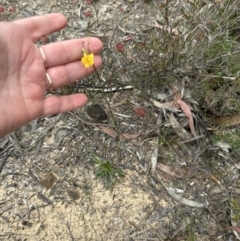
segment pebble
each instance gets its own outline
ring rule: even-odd
[[[57,5],[57,0],[50,0],[50,6],[52,7],[56,7]]]
[[[92,105],[87,107],[86,111],[89,117],[96,121],[105,122],[106,120],[107,122],[108,116],[102,107],[98,104],[92,104]]]
[[[55,42],[60,35],[62,33],[59,31],[57,32],[55,32],[50,35],[51,42]]]

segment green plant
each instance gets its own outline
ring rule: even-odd
[[[230,131],[222,130],[222,131],[220,130],[213,136],[213,140],[216,142],[225,142],[229,144],[233,151],[239,148],[240,137],[240,133],[239,130]]]
[[[95,174],[97,178],[100,178],[104,180],[107,188],[109,187],[109,182],[112,186],[114,184],[117,177],[124,177],[125,175],[125,173],[121,170],[115,167],[114,166],[110,161],[106,160],[102,160],[98,157],[92,153],[92,159],[96,164],[97,165],[96,167]]]
[[[237,225],[240,221],[240,203],[239,199],[235,198],[236,199],[231,199],[229,202],[230,206],[230,210],[231,209],[233,214],[231,220],[237,223]]]

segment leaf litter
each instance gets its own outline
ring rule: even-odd
[[[183,89],[189,87],[182,82],[177,84],[184,87],[174,90],[168,84],[161,89],[148,90],[146,83],[151,82],[151,78],[143,80],[131,74],[135,72],[144,73],[144,69],[153,69],[148,64],[152,58],[155,62],[154,50],[143,50],[148,44],[147,36],[154,32],[160,41],[163,32],[167,36],[174,34],[173,40],[181,39],[183,31],[174,24],[161,24],[164,18],[173,21],[183,21],[183,29],[188,21],[195,26],[199,18],[198,14],[192,23],[189,19],[191,7],[199,7],[199,13],[209,8],[216,10],[214,3],[208,4],[200,4],[196,1],[168,1],[160,6],[158,1],[144,1],[143,5],[123,1],[111,3],[103,0],[82,2],[76,12],[76,4],[72,3],[52,6],[54,11],[59,11],[67,15],[69,20],[69,29],[60,31],[59,39],[66,39],[70,36],[78,37],[86,34],[85,29],[92,35],[109,38],[103,53],[104,62],[103,71],[103,90],[96,85],[95,76],[77,83],[73,90],[78,92],[82,85],[94,102],[107,107],[106,99],[117,110],[113,113],[116,123],[111,118],[102,118],[109,124],[90,123],[86,115],[87,109],[77,110],[71,113],[39,119],[33,126],[27,126],[16,132],[14,137],[1,142],[1,157],[8,159],[3,163],[0,192],[3,200],[9,197],[16,204],[4,214],[8,224],[0,231],[5,235],[12,235],[13,239],[19,239],[20,234],[13,234],[12,229],[26,235],[28,230],[21,229],[28,220],[22,218],[29,207],[28,203],[37,209],[30,211],[29,220],[33,224],[29,229],[31,233],[35,233],[39,239],[49,238],[54,241],[57,231],[61,229],[60,239],[73,240],[99,240],[99,236],[104,240],[161,239],[188,240],[190,233],[197,240],[225,240],[233,234],[229,231],[224,233],[218,223],[230,222],[228,200],[226,190],[236,198],[238,194],[233,192],[238,184],[238,175],[234,162],[240,158],[237,152],[232,153],[231,148],[213,146],[205,130],[215,131],[201,123],[197,117],[202,115],[193,106],[199,103],[193,97],[189,97]],[[117,182],[113,190],[106,190],[94,176],[94,168],[87,152],[88,148],[107,159],[114,159],[115,165],[123,168],[127,175]],[[39,15],[50,11],[44,2],[41,7],[37,2],[34,12]],[[38,178],[42,172],[53,178],[43,178],[41,184],[48,192],[44,193],[38,182]],[[186,75],[184,71],[175,67],[169,71],[178,76]],[[20,14],[24,13],[25,8],[32,9],[28,2],[23,7],[20,1],[15,8],[23,9]],[[210,192],[216,183],[224,187],[221,192]],[[116,44],[124,42],[124,52],[115,49]],[[145,108],[133,111],[131,101]],[[135,43],[143,43],[136,53],[133,52]],[[128,82],[134,79],[140,79],[135,88],[131,88],[133,83]],[[156,14],[164,16],[156,27]],[[172,11],[159,14],[168,4]],[[147,98],[142,98],[141,88],[147,91]],[[133,60],[138,62],[133,70],[129,64]],[[155,122],[160,114],[162,118],[161,123]],[[59,217],[70,221],[59,223]],[[195,75],[194,69],[187,77],[192,80],[191,74]],[[140,19],[147,24],[138,25]],[[167,54],[171,50],[171,46],[167,45]],[[0,207],[2,211],[5,207],[4,201]],[[208,209],[209,213],[203,213],[204,207]],[[17,209],[20,202],[23,210]],[[191,220],[195,222],[182,222],[182,220]],[[105,100],[102,93],[108,93]],[[127,91],[123,86],[131,86]],[[167,75],[168,71],[165,65],[164,70]],[[56,94],[61,94],[61,90],[57,90]],[[179,14],[176,9],[184,11]],[[122,140],[119,145],[117,137]],[[84,13],[92,14],[84,17]],[[31,220],[41,220],[37,223]],[[13,19],[16,15],[8,16]],[[92,24],[88,30],[88,23]],[[162,72],[156,74],[161,77]],[[208,13],[202,16],[208,17]],[[102,27],[96,27],[95,23]],[[109,57],[110,53],[114,61]],[[211,194],[212,200],[207,194]],[[108,66],[107,72],[104,67]],[[29,166],[32,171],[28,171]]]

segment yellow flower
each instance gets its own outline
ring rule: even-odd
[[[83,56],[81,60],[82,64],[87,68],[94,65],[94,54],[92,53],[88,53],[85,49],[81,50],[83,51]]]

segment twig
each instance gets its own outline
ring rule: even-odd
[[[128,221],[130,225],[132,225],[136,231],[141,231],[141,229],[136,223],[132,221],[133,222],[129,221]]]
[[[92,87],[84,85],[78,87],[81,88],[82,86],[88,90],[91,91],[99,92],[104,93],[108,93],[122,90],[126,90],[133,89],[133,86],[132,85],[122,86],[118,86],[120,87],[116,86],[107,88],[99,87]]]
[[[234,77],[223,76],[211,75],[200,75],[204,77],[217,78],[221,78],[227,81],[227,80],[230,81],[234,81],[237,79]]]
[[[2,171],[8,157],[7,155],[3,160],[0,160],[0,175]]]
[[[156,235],[159,239],[159,241],[163,241],[167,238],[166,237],[163,233],[160,233],[160,231],[158,229],[153,227],[152,225],[148,225],[148,226],[151,230],[155,232]]]

